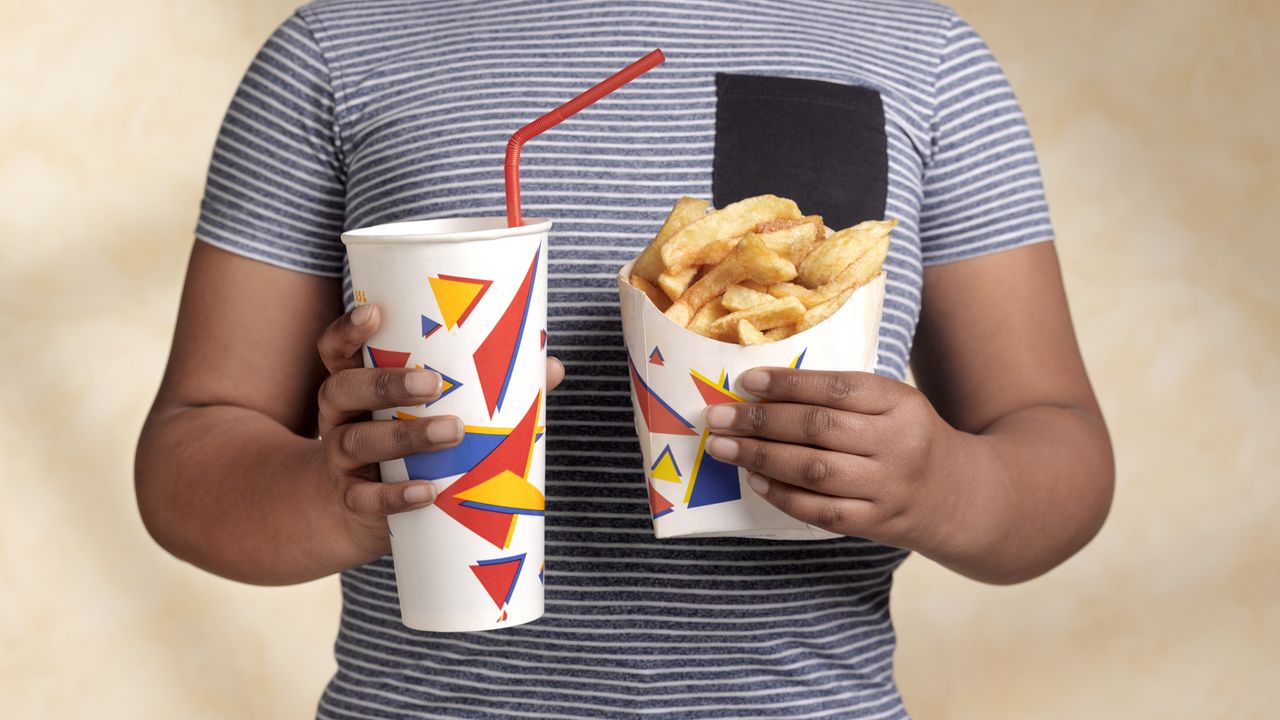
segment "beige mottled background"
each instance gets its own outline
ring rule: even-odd
[[[1042,579],[1011,588],[981,587],[913,557],[901,571],[893,605],[900,633],[899,682],[917,718],[1262,718],[1280,715],[1280,355],[1280,82],[1280,4],[1269,0],[1082,0],[1078,2],[959,0],[959,9],[987,36],[1018,88],[1040,149],[1081,343],[1114,435],[1120,472],[1116,504],[1107,528],[1082,554]],[[224,107],[255,48],[292,8],[291,0],[151,0],[30,2],[0,0],[0,343],[0,716],[8,718],[307,718],[330,671],[338,598],[336,580],[283,589],[253,588],[218,579],[175,562],[150,542],[135,514],[131,487],[131,450],[163,365],[208,155]]]

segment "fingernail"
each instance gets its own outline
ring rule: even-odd
[[[707,425],[713,428],[727,428],[731,426],[736,413],[732,408],[721,405],[713,405],[706,410],[705,414],[705,418]]]
[[[413,504],[419,504],[431,502],[435,498],[436,494],[434,487],[430,484],[416,484],[408,487],[403,491],[403,498],[406,503]]]
[[[420,397],[435,396],[441,388],[441,375],[431,371],[423,370],[410,373],[405,380],[405,387],[410,394]]]
[[[731,461],[737,456],[739,443],[733,439],[722,437],[715,437],[710,440],[708,444],[708,451],[714,456],[722,460]]]
[[[752,392],[761,392],[767,390],[769,383],[769,377],[767,372],[763,370],[753,369],[743,374],[740,378],[740,383],[743,389]]]
[[[440,443],[451,442],[461,437],[463,430],[461,422],[456,418],[441,418],[435,420],[428,425],[427,432],[427,436],[430,441],[434,443]]]
[[[750,473],[747,478],[747,482],[751,489],[760,495],[764,495],[768,493],[770,482],[764,477],[756,473]]]
[[[369,305],[361,305],[352,312],[351,317],[351,321],[353,325],[360,326],[366,324],[371,318],[373,314],[373,306]]]

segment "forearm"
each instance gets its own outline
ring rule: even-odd
[[[177,557],[216,574],[245,582],[268,585],[297,583],[323,577],[364,561],[352,547],[325,466],[320,441],[300,437],[270,418],[252,410],[231,406],[209,406],[154,413],[143,433],[138,452],[136,474],[138,501],[144,522],[156,541]]]
[[[921,553],[970,578],[1000,584],[1020,582],[1047,572],[1081,549],[1099,531],[1111,504],[1114,471],[1110,443],[1100,414],[1082,409],[1040,405],[1020,410],[1000,418],[977,434],[954,431],[943,443],[940,466],[946,474],[942,481],[949,487],[947,508]]]

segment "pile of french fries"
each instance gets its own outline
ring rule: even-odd
[[[898,221],[869,221],[833,233],[818,215],[804,216],[793,200],[762,194],[708,212],[709,201],[681,196],[654,239],[634,262],[629,282],[644,293],[674,323],[712,339],[750,345],[780,340],[813,327],[835,313],[857,288],[878,276],[888,252],[891,231]]]

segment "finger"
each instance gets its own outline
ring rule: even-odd
[[[787,443],[813,446],[846,453],[869,455],[874,448],[869,436],[871,420],[868,416],[819,405],[806,405],[790,403],[727,403],[712,405],[706,411],[704,416],[708,429],[719,435],[753,436]]]
[[[462,439],[464,431],[461,421],[452,415],[411,420],[394,420],[351,423],[335,427],[326,438],[330,465],[342,471],[351,471],[377,462],[402,458],[411,455],[445,449],[457,445]]]
[[[332,426],[348,421],[359,414],[373,410],[411,406],[429,402],[439,397],[442,390],[442,377],[434,371],[414,368],[355,368],[341,371],[329,377],[321,384],[318,400],[321,417]]]
[[[343,501],[348,510],[359,515],[374,517],[384,517],[388,515],[412,510],[430,505],[436,497],[436,490],[433,483],[424,481],[387,483],[359,480],[351,483],[343,494]]]
[[[378,329],[380,322],[380,313],[376,305],[362,305],[334,320],[323,332],[317,344],[322,361],[331,374],[341,370],[363,366],[361,354],[364,343]]]
[[[870,461],[858,456],[790,444],[761,440],[753,438],[713,436],[708,442],[707,451],[715,457],[753,472],[771,477],[824,494],[843,497],[865,497],[865,483],[860,480],[870,468]]]
[[[548,392],[555,389],[563,380],[565,376],[565,369],[562,363],[556,357],[547,357],[547,377],[546,379]]]
[[[867,414],[881,414],[893,408],[893,397],[899,383],[865,372],[796,370],[776,368],[753,368],[738,378],[743,389],[763,399],[823,406]]]
[[[756,473],[750,473],[747,482],[751,489],[772,505],[788,515],[801,521],[832,532],[860,537],[875,535],[877,509],[874,503],[862,499],[834,497],[814,492]]]

